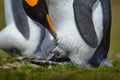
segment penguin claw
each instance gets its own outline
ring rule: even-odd
[[[102,61],[100,65],[104,65],[109,67],[113,67],[112,63],[107,59],[106,59],[102,60]]]
[[[70,61],[70,59],[68,59],[66,52],[62,49],[59,47],[57,46],[53,48],[54,49],[48,50],[48,52],[49,56],[48,56],[47,60],[54,61],[62,62],[65,61]]]

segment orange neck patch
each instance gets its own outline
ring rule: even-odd
[[[37,4],[39,0],[25,0],[28,5],[32,7],[34,7],[36,4],[37,6]]]

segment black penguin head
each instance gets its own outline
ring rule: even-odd
[[[48,29],[51,34],[52,34],[55,39],[56,37],[56,33],[54,28],[52,24],[52,22],[49,15],[48,10],[48,8],[45,0],[22,0],[23,4],[23,7],[26,13],[29,17],[35,21],[39,22],[41,24]]]
[[[40,23],[45,27],[48,27],[49,26],[47,18],[48,14],[49,16],[48,9],[48,8],[45,0],[22,0],[23,6],[24,9],[26,13],[29,17],[35,21],[39,22]]]

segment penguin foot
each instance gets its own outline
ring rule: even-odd
[[[103,59],[100,65],[104,65],[109,67],[113,67],[112,63],[107,59]]]
[[[59,47],[57,46],[52,49],[48,50],[48,53],[49,55],[47,60],[61,62],[66,61],[70,61],[70,60],[67,56],[66,52],[62,49]]]
[[[42,60],[35,58],[23,58],[26,60],[31,63],[38,65],[43,65],[41,66],[48,65],[53,65],[62,64],[62,63],[54,61],[46,60]]]

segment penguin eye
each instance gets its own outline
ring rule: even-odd
[[[39,0],[25,0],[28,5],[32,7],[34,7],[36,4],[37,6],[37,4]]]

